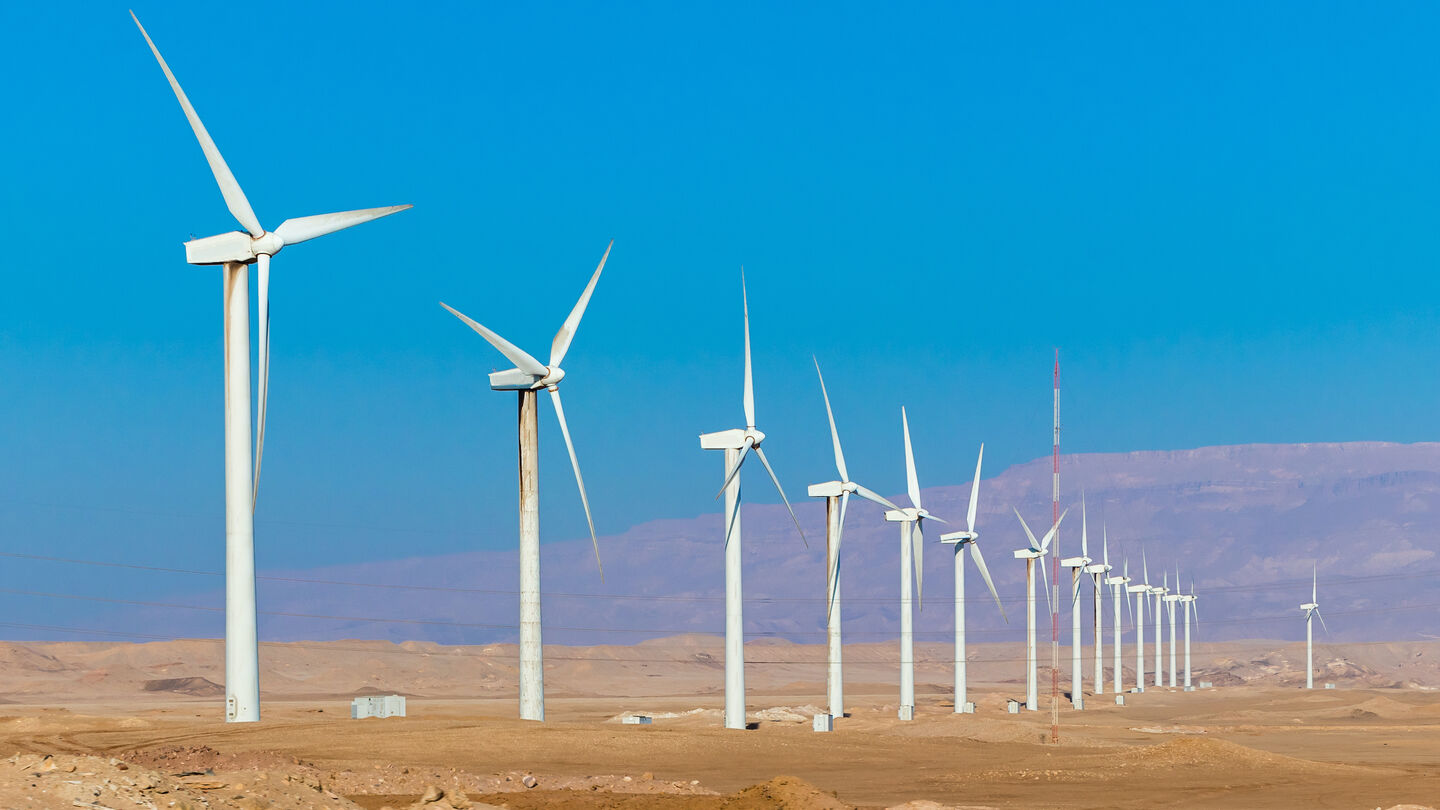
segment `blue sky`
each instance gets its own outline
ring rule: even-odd
[[[982,440],[990,472],[1049,453],[1051,348],[1063,352],[1065,450],[1116,451],[1237,443],[1434,438],[1440,164],[1435,7],[1424,4],[749,4],[356,4],[148,5],[136,6],[268,228],[291,216],[408,202],[415,210],[286,251],[274,260],[272,393],[256,540],[262,569],[512,546],[515,526],[514,396],[488,391],[485,376],[501,357],[436,305],[442,298],[541,357],[609,239],[616,248],[566,363],[565,402],[602,535],[651,519],[715,511],[720,459],[698,450],[697,433],[740,425],[740,264],[750,284],[760,428],[792,498],[833,472],[811,353],[823,363],[855,477],[889,494],[904,489],[898,408],[909,407],[923,484],[965,480]],[[223,534],[219,270],[185,265],[183,240],[235,229],[164,78],[121,4],[27,4],[2,10],[8,125],[3,128],[6,292],[0,299],[0,547],[219,568]],[[575,539],[585,527],[549,404],[542,406],[542,529],[547,539]],[[775,500],[757,481],[746,497]]]

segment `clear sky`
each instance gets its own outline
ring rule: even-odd
[[[1425,3],[992,4],[460,3],[193,4],[145,2],[135,8],[181,80],[266,227],[293,216],[405,202],[414,210],[285,251],[274,260],[272,395],[256,539],[262,569],[512,546],[515,523],[514,395],[489,391],[485,375],[504,359],[436,304],[442,298],[541,357],[611,237],[616,248],[567,361],[566,406],[602,535],[659,517],[718,512],[719,458],[698,448],[697,433],[741,425],[740,265],[749,279],[760,428],[792,499],[833,472],[812,353],[823,363],[855,477],[888,494],[904,490],[898,409],[909,407],[923,484],[962,482],[983,439],[990,473],[1049,452],[1051,348],[1063,352],[1065,450],[1116,451],[1234,443],[1436,438],[1440,148],[1440,9]],[[223,541],[220,270],[185,265],[182,241],[235,228],[168,86],[122,4],[31,3],[0,9],[6,105],[3,145],[4,292],[0,304],[0,547],[219,568]],[[573,540],[585,526],[549,403],[542,405],[542,533]],[[757,480],[747,498],[776,500]]]

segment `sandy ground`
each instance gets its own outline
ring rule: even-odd
[[[810,720],[824,693],[806,647],[757,650],[783,663],[758,672],[750,699],[753,731],[722,730],[717,669],[696,666],[694,643],[618,649],[644,661],[628,665],[621,697],[573,694],[609,690],[605,668],[592,661],[558,662],[544,725],[516,720],[513,686],[496,685],[493,697],[446,697],[446,690],[464,691],[441,654],[403,657],[416,672],[387,669],[369,647],[354,661],[325,660],[312,644],[301,648],[309,664],[268,651],[269,669],[288,670],[313,693],[379,680],[410,694],[408,718],[349,720],[349,691],[300,698],[268,694],[262,723],[225,725],[207,677],[210,658],[184,655],[215,645],[12,645],[0,654],[0,709],[0,808],[391,808],[539,807],[632,808],[1045,807],[1384,808],[1440,804],[1440,694],[1426,683],[1434,645],[1381,645],[1330,654],[1339,689],[1298,690],[1283,644],[1228,645],[1212,657],[1210,677],[1224,676],[1234,684],[1190,693],[1153,687],[1118,708],[1112,695],[1089,696],[1087,711],[1061,710],[1060,744],[1049,743],[1049,711],[1008,715],[1004,702],[1018,693],[1015,683],[988,682],[972,689],[976,715],[952,713],[941,667],[923,669],[917,720],[905,724],[895,718],[895,686],[882,681],[888,667],[859,653],[848,693],[850,712],[829,735],[812,732]],[[630,711],[655,716],[653,726],[623,725],[617,718]],[[633,667],[643,667],[651,697],[635,685]]]

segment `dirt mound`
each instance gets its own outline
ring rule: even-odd
[[[168,692],[200,697],[213,697],[225,694],[224,687],[204,677],[191,677],[146,680],[142,685],[143,692]]]
[[[788,776],[779,776],[766,782],[746,788],[725,799],[721,806],[726,810],[811,810],[851,810],[852,806],[800,779]]]
[[[1165,741],[1156,745],[1127,750],[1117,756],[1143,767],[1171,768],[1196,766],[1207,767],[1222,765],[1231,769],[1256,769],[1267,770],[1284,769],[1290,772],[1315,772],[1332,773],[1338,769],[1347,769],[1353,766],[1330,763],[1323,763],[1281,755],[1206,736],[1186,736]]]
[[[280,807],[296,810],[359,810],[358,806],[325,788],[317,781],[270,773],[168,775],[115,759],[87,756],[27,754],[0,761],[0,807],[70,808],[137,807],[206,808],[242,808],[246,810]]]

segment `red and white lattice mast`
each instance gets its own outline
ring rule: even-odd
[[[1060,382],[1058,352],[1056,347],[1053,377],[1053,433],[1052,456],[1052,526],[1055,526],[1054,548],[1051,554],[1052,566],[1051,586],[1052,590],[1051,606],[1052,610],[1052,648],[1051,743],[1059,743],[1059,706],[1060,687],[1059,678],[1059,622],[1060,542],[1058,532],[1059,510],[1059,451],[1060,437],[1059,402]]]

